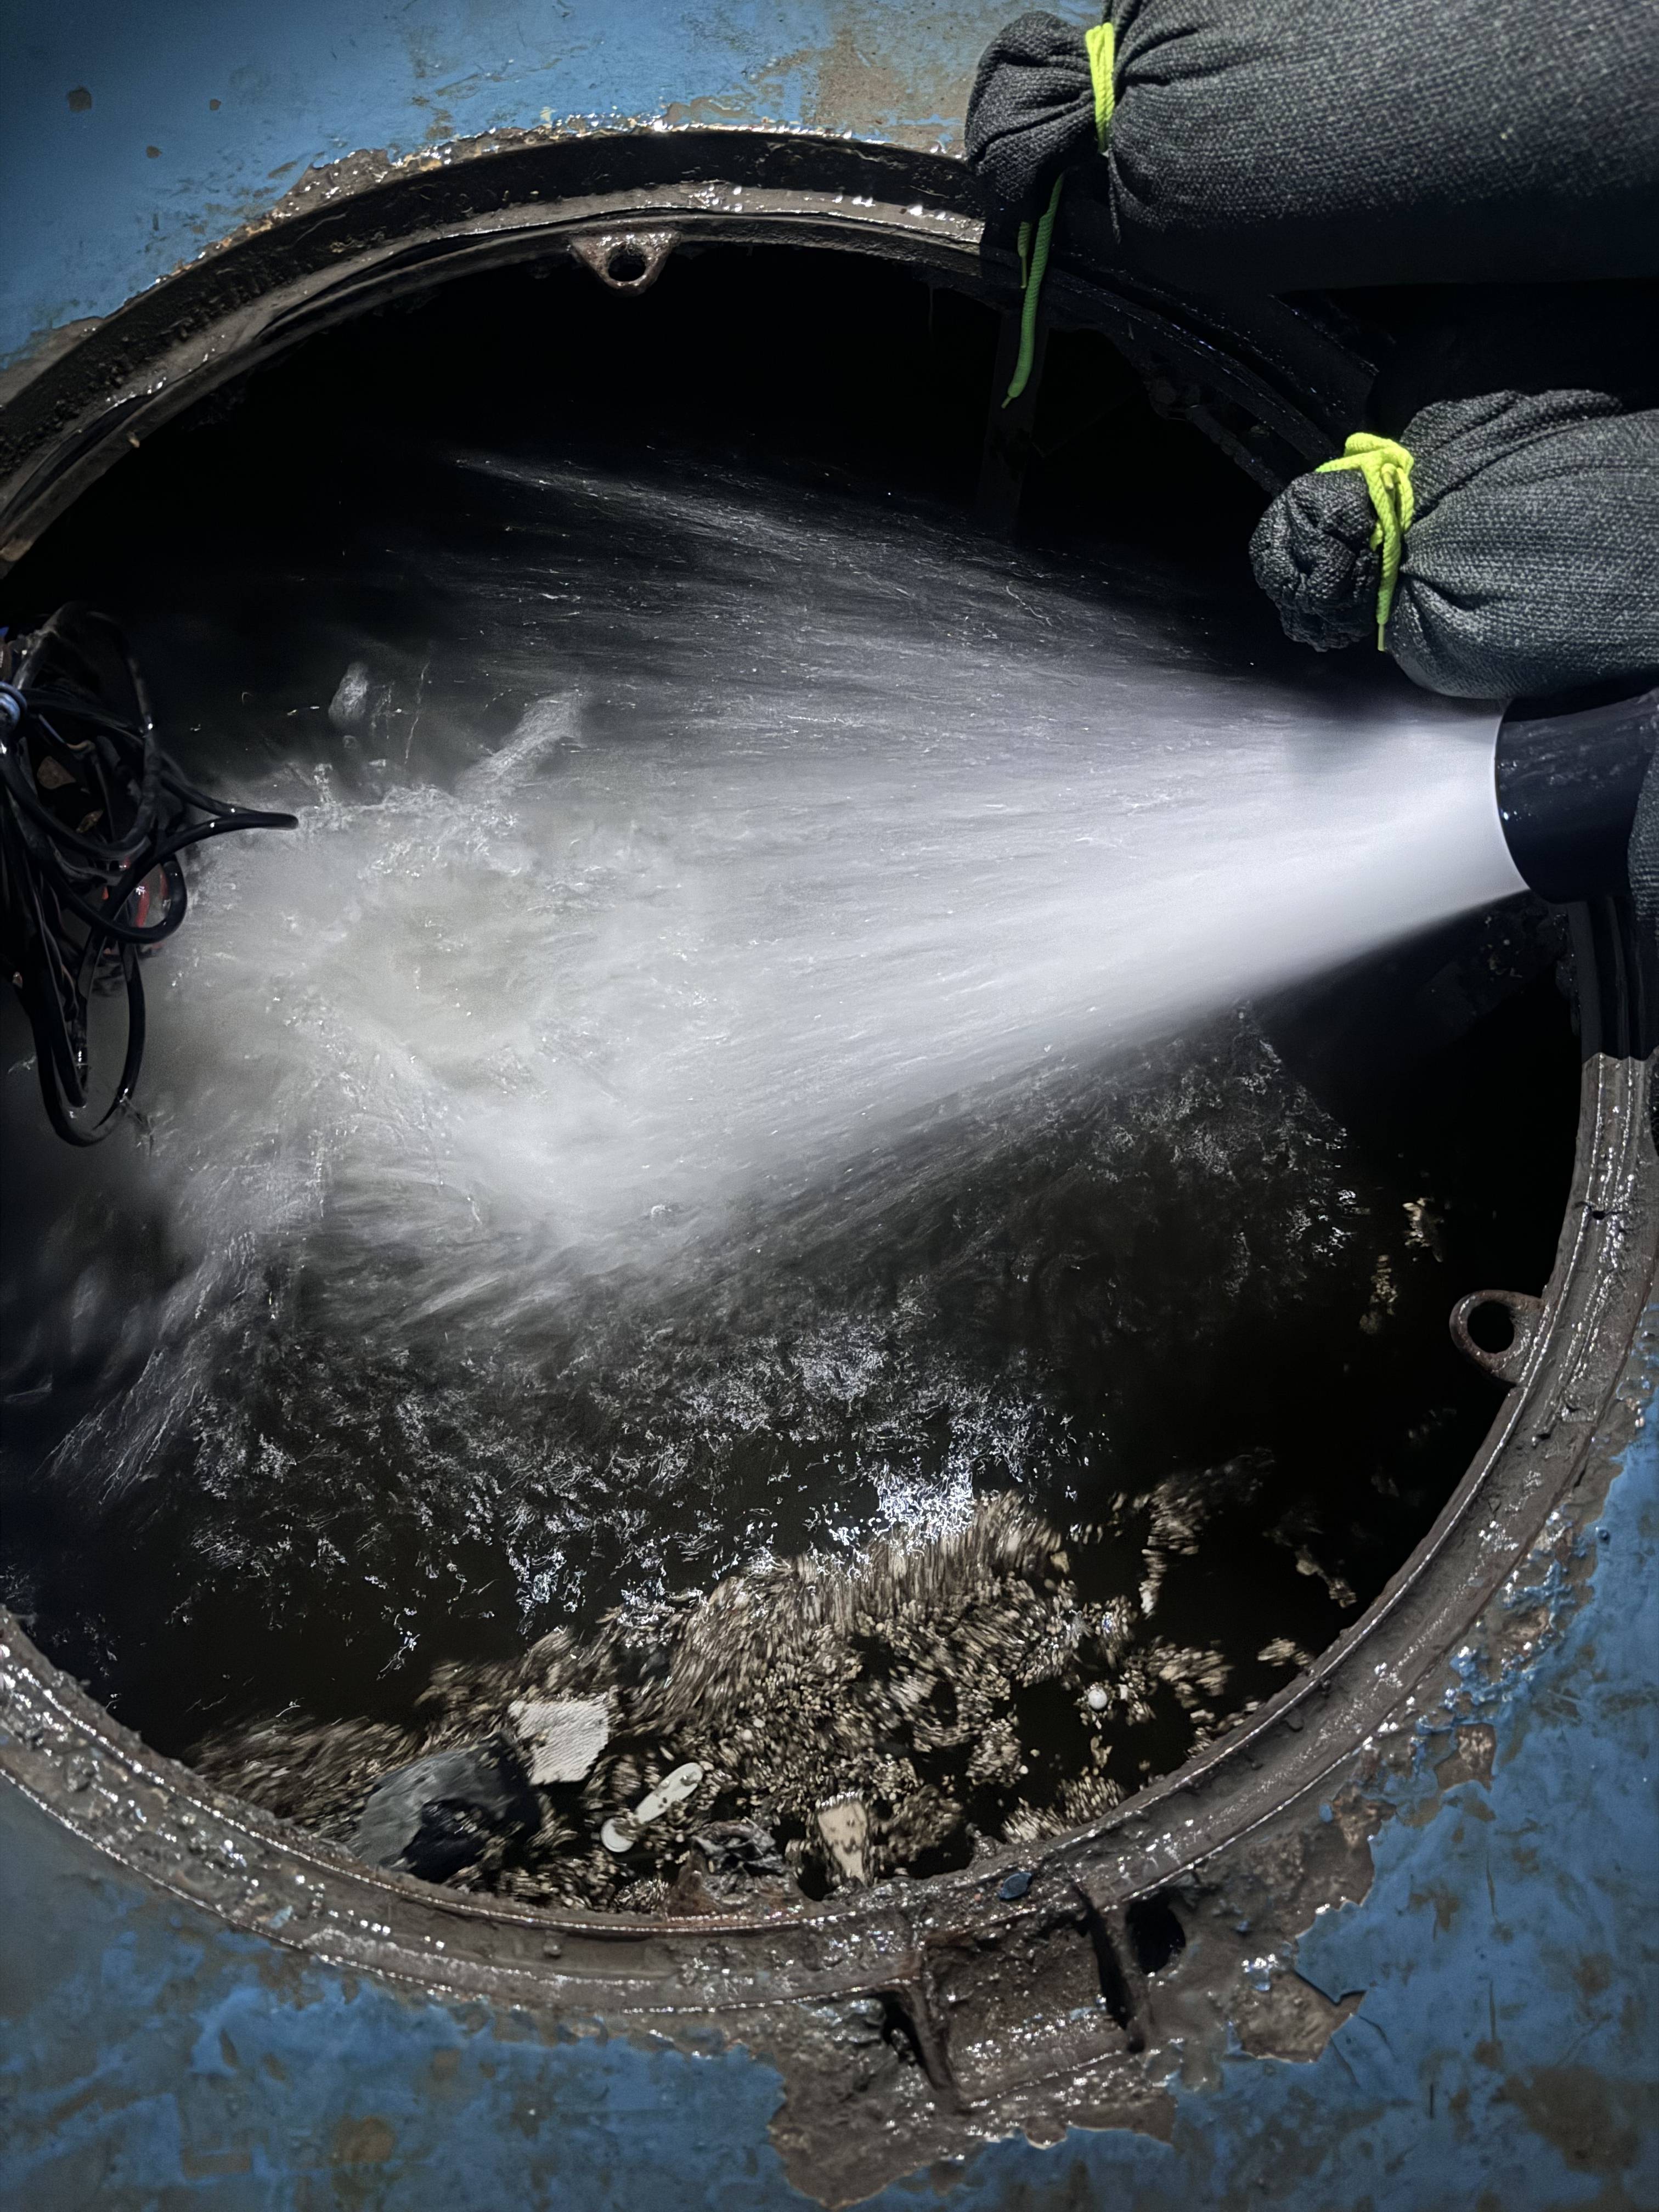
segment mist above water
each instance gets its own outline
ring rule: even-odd
[[[1516,888],[1491,800],[1492,715],[1401,689],[1264,672],[1203,635],[1201,607],[963,543],[938,526],[714,476],[647,482],[475,459],[459,463],[501,527],[476,555],[435,554],[471,636],[416,679],[369,642],[339,672],[328,740],[239,797],[299,811],[300,831],[218,846],[200,871],[193,919],[158,981],[147,1089],[155,1161],[203,1240],[340,1231],[398,1262],[398,1296],[411,1313],[483,1304],[495,1322],[556,1294],[574,1273],[665,1265],[734,1221],[836,1187],[865,1158],[964,1109],[981,1121],[1011,1084],[1095,1067],[1125,1046]],[[454,711],[465,695],[514,699],[510,727],[483,747]]]

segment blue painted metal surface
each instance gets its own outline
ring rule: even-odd
[[[9,247],[0,260],[0,365],[23,358],[54,330],[110,313],[134,294],[277,205],[305,169],[368,149],[411,158],[446,143],[506,131],[543,133],[636,123],[799,125],[921,147],[956,143],[973,66],[990,30],[1010,12],[1006,0],[732,0],[714,9],[685,0],[174,0],[162,6],[88,0],[60,8],[15,0],[7,42],[5,129],[0,134],[0,203],[8,210]],[[1064,0],[1060,9],[1089,20],[1098,10]]]
[[[1365,1901],[1323,1915],[1297,1949],[1297,1971],[1332,1996],[1363,1990],[1358,2008],[1311,2064],[1229,2056],[1215,2085],[1177,2089],[1171,2141],[1116,2131],[994,2145],[963,2166],[892,2185],[871,2203],[899,2212],[945,2190],[957,2212],[1287,2205],[1407,2212],[1529,2211],[1659,2204],[1652,1907],[1659,1740],[1659,1435],[1650,1424],[1631,1446],[1590,1533],[1589,1578],[1547,1594],[1551,1631],[1541,1652],[1473,1682],[1468,1712],[1495,1732],[1490,1775],[1455,1779],[1448,1735],[1428,1731],[1373,1850],[1377,1874]],[[777,2074],[737,2047],[696,2055],[655,2043],[538,2033],[527,2018],[410,1999],[366,1978],[316,1970],[145,1889],[9,1792],[0,1799],[0,1879],[6,1891],[0,2202],[52,2212],[204,2204],[234,2212],[327,2206],[639,2212],[668,2201],[732,2212],[809,2203],[786,2179],[766,2128],[784,2093]],[[1650,1396],[1655,1355],[1647,1348],[1625,1385]]]
[[[1501,1620],[1474,1656],[1452,1721],[1492,1729],[1491,1765],[1462,1779],[1447,1730],[1425,1734],[1412,1774],[1376,1782],[1392,1812],[1371,1846],[1376,1875],[1364,1902],[1323,1913],[1295,1950],[1295,1970],[1330,1998],[1364,1994],[1315,2060],[1302,2064],[1231,2051],[1214,2081],[1175,2085],[1172,2136],[1076,2132],[1043,2150],[1018,2138],[883,2191],[884,2212],[929,2201],[1039,2212],[1106,2204],[1130,2212],[1268,2204],[1375,2212],[1659,2205],[1651,1922],[1659,1728],[1651,1682],[1659,1635],[1659,1437],[1646,1427],[1625,1453],[1587,1559],[1547,1561],[1546,1644],[1504,1662]],[[300,1960],[146,1886],[9,1790],[0,1795],[0,2203],[56,2208],[546,2207],[570,2212],[804,2205],[767,2133],[786,2090],[778,2073],[738,2045],[698,2052],[428,1999]],[[285,0],[48,8],[33,0],[7,28],[7,108],[0,162],[9,230],[0,275],[0,361],[24,362],[246,226],[270,218],[306,168],[368,152],[413,162],[485,134],[710,123],[799,125],[915,145],[953,144],[976,51],[1012,0],[737,0],[716,10],[671,0]],[[1651,1349],[1634,1360],[1622,1395],[1651,1395]]]

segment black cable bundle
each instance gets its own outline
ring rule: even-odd
[[[127,1109],[142,1064],[146,1023],[139,955],[172,935],[184,921],[188,897],[179,854],[205,839],[240,830],[296,827],[295,816],[232,809],[194,787],[158,744],[143,680],[115,624],[88,607],[67,605],[0,660],[0,957],[33,1030],[40,1091],[55,1131],[70,1144],[89,1146],[107,1135]],[[93,1116],[88,1022],[93,997],[125,991],[127,1040],[115,1094],[101,1113]]]

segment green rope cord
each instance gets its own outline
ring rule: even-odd
[[[1084,36],[1089,61],[1094,98],[1095,118],[1098,149],[1103,153],[1115,107],[1115,27],[1109,20],[1091,27]]]
[[[1020,225],[1018,243],[1021,267],[1022,307],[1019,348],[1013,374],[1002,404],[1010,405],[1026,388],[1033,365],[1042,289],[1064,180],[1057,178],[1046,210],[1035,226],[1028,222]],[[1091,27],[1084,37],[1090,67],[1097,145],[1103,153],[1115,105],[1115,26],[1109,21]]]
[[[1018,241],[1021,265],[1022,305],[1019,347],[1016,364],[1003,404],[1006,408],[1025,390],[1033,366],[1041,290],[1063,185],[1062,177],[1055,180],[1047,210],[1035,227],[1029,222],[1021,224]]]
[[[1316,473],[1357,470],[1362,476],[1376,519],[1369,544],[1382,552],[1376,611],[1377,650],[1385,650],[1385,630],[1393,605],[1402,557],[1404,539],[1414,515],[1414,496],[1411,479],[1414,455],[1395,441],[1371,433],[1354,433],[1346,440],[1343,455],[1319,465]]]

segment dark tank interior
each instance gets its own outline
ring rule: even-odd
[[[475,1062],[453,1040],[489,985],[481,933],[526,925],[502,995],[537,970],[538,915],[514,888],[544,802],[497,780],[556,668],[581,696],[590,758],[669,695],[715,720],[732,672],[700,673],[777,568],[858,638],[860,542],[922,548],[939,595],[914,620],[963,623],[963,650],[1022,649],[1097,585],[1179,665],[1311,681],[1251,586],[1243,550],[1263,495],[1193,428],[1159,419],[1103,339],[1061,332],[1051,343],[1018,545],[987,539],[974,517],[997,320],[979,303],[846,257],[724,248],[674,258],[650,293],[617,298],[574,266],[477,276],[364,318],[213,397],[119,465],[14,572],[0,616],[21,629],[70,598],[96,603],[131,636],[169,748],[217,790],[303,794],[352,866],[216,852],[184,945],[150,963],[157,1073],[140,1120],[89,1158],[52,1146],[14,1007],[4,1013],[3,1596],[33,1638],[157,1749],[386,1864],[535,1900],[642,1910],[820,1897],[840,1882],[929,1874],[1091,1819],[1278,1690],[1374,1598],[1427,1530],[1481,1442],[1499,1394],[1451,1345],[1447,1313],[1472,1288],[1542,1289],[1569,1188],[1578,1090],[1569,963],[1559,918],[1524,896],[1447,921],[1287,988],[1196,1010],[892,1121],[823,1171],[745,1193],[660,1267],[635,1243],[604,1264],[548,1272],[549,1212],[515,1209],[546,1163],[498,1101],[534,1097],[517,1031]],[[416,969],[456,995],[408,1117],[376,1087],[404,1045],[398,1010]],[[297,1151],[277,1112],[283,1037],[313,1070]],[[383,1778],[449,1755],[444,1820]],[[744,681],[785,721],[800,671],[758,653]],[[1390,674],[1353,661],[1317,672],[1332,714]],[[260,927],[293,1011],[261,1027]],[[596,1733],[591,1757],[554,1741],[574,1713]],[[216,1012],[169,1043],[186,995]],[[282,949],[329,942],[326,970]]]

